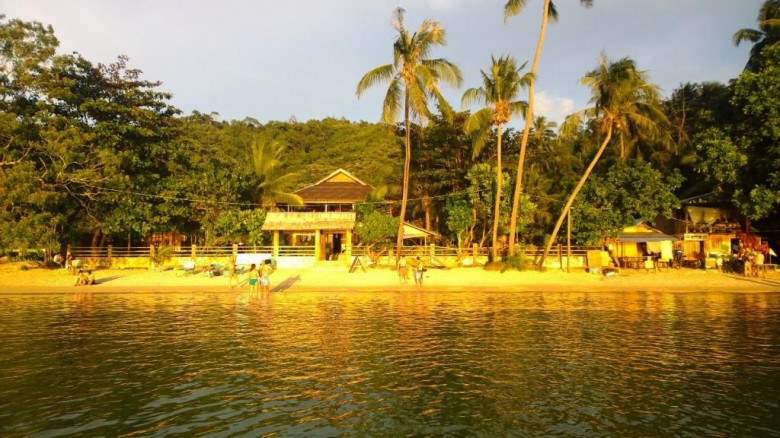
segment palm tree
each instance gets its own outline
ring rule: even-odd
[[[255,188],[255,198],[260,207],[269,210],[274,209],[277,203],[284,203],[297,206],[303,205],[303,199],[298,195],[284,191],[297,175],[293,173],[279,174],[282,163],[280,158],[283,154],[285,147],[277,141],[271,141],[264,139],[255,139],[251,146],[254,174],[257,181]]]
[[[750,41],[754,44],[751,50],[749,59],[745,69],[754,72],[759,69],[761,53],[764,47],[771,46],[780,43],[780,0],[766,0],[762,5],[759,11],[758,18],[759,30],[746,28],[738,31],[733,35],[733,41],[737,46],[743,41]]]
[[[531,123],[533,122],[534,95],[534,88],[537,69],[545,37],[548,19],[552,18],[553,21],[557,21],[557,10],[551,0],[543,0],[543,12],[540,32],[530,72],[531,80],[528,87],[529,95],[525,118],[525,125],[521,142],[517,166],[517,175],[513,195],[512,209],[510,217],[509,252],[510,256],[514,255],[515,237],[517,226],[517,218],[519,211],[520,196],[522,189],[522,180],[525,157]],[[528,0],[508,0],[505,6],[504,15],[505,21],[511,16],[519,14],[527,4]],[[581,4],[586,7],[592,6],[593,0],[580,0]]]
[[[402,188],[402,195],[397,243],[396,257],[398,262],[403,242],[403,230],[407,204],[409,183],[409,171],[411,155],[411,118],[416,116],[424,120],[430,118],[428,103],[430,98],[436,99],[444,113],[451,113],[450,108],[439,89],[439,84],[442,80],[455,87],[459,87],[463,77],[457,66],[444,59],[432,59],[428,56],[434,45],[446,45],[445,31],[438,22],[426,19],[415,33],[410,33],[404,26],[403,21],[405,10],[399,7],[394,11],[392,25],[399,35],[393,45],[393,63],[376,67],[365,74],[358,83],[356,93],[358,98],[370,87],[382,82],[390,82],[383,104],[382,117],[386,124],[394,125],[399,111],[403,108],[405,133],[405,153]]]
[[[520,115],[526,109],[526,103],[516,99],[521,89],[530,82],[530,74],[520,74],[526,63],[517,68],[515,60],[509,56],[503,56],[498,59],[492,57],[492,65],[489,73],[481,72],[483,84],[481,88],[470,88],[463,94],[462,103],[464,108],[476,102],[483,102],[487,106],[471,114],[464,124],[464,130],[468,133],[475,133],[473,148],[473,157],[479,155],[488,140],[494,125],[497,131],[496,193],[494,203],[494,212],[492,234],[492,260],[498,260],[498,227],[500,220],[500,208],[502,188],[502,127],[510,121],[512,115]]]
[[[596,69],[588,73],[582,79],[582,83],[591,88],[592,94],[590,101],[593,106],[569,116],[562,127],[562,135],[566,135],[579,128],[583,117],[587,117],[599,133],[605,137],[594,157],[568,199],[560,215],[540,261],[541,268],[545,259],[570,208],[599,159],[617,131],[629,123],[639,129],[638,134],[652,138],[662,131],[662,127],[656,121],[656,114],[661,111],[660,94],[658,87],[649,82],[646,72],[636,70],[634,61],[628,58],[623,58],[615,62],[608,61],[603,53]]]

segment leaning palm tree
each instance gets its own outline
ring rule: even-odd
[[[426,19],[415,33],[410,33],[404,26],[403,21],[405,10],[399,7],[394,11],[392,25],[399,35],[393,45],[393,62],[373,69],[366,73],[358,83],[356,93],[358,98],[370,87],[382,82],[390,82],[383,104],[382,117],[386,124],[394,125],[399,111],[403,108],[405,133],[405,152],[399,225],[397,239],[396,257],[399,258],[403,241],[403,232],[408,196],[411,153],[411,119],[416,116],[424,120],[430,118],[429,99],[435,99],[445,114],[451,114],[451,109],[439,90],[439,84],[441,80],[455,87],[459,87],[463,77],[457,66],[444,59],[432,59],[427,56],[435,45],[446,45],[445,31],[438,22]]]
[[[560,130],[564,136],[577,130],[581,125],[583,118],[587,118],[604,138],[598,150],[568,199],[556,223],[540,262],[541,268],[552,245],[556,239],[561,226],[573,203],[602,154],[613,138],[615,132],[620,130],[625,124],[629,123],[638,128],[638,134],[646,138],[655,138],[663,129],[657,122],[657,113],[661,111],[660,94],[658,87],[649,82],[646,72],[636,70],[634,61],[626,57],[615,62],[608,61],[603,54],[596,69],[588,73],[582,79],[582,83],[591,88],[592,94],[590,101],[593,106],[569,116]]]
[[[530,128],[533,121],[534,95],[534,88],[537,69],[546,33],[548,18],[557,21],[557,10],[551,0],[544,0],[541,27],[530,72],[531,81],[528,87],[529,95],[525,118],[525,126],[522,135],[517,167],[517,175],[513,195],[512,209],[510,217],[509,256],[514,255],[515,237],[517,226],[517,218],[519,213],[520,195],[522,191],[522,184],[523,170]],[[511,16],[519,14],[525,7],[529,0],[508,0],[504,12],[505,21]],[[581,4],[586,7],[592,6],[593,0],[580,0]]]
[[[481,72],[483,83],[481,87],[467,89],[463,96],[462,103],[464,108],[478,102],[487,105],[469,116],[464,125],[464,132],[475,134],[473,142],[473,157],[478,156],[487,142],[494,126],[496,127],[497,142],[496,167],[496,191],[494,203],[494,212],[492,232],[492,260],[498,260],[498,227],[500,220],[500,209],[502,189],[502,127],[508,123],[513,115],[521,115],[526,107],[527,103],[516,99],[522,88],[528,85],[530,78],[530,74],[521,74],[521,70],[525,67],[525,63],[518,67],[515,60],[509,56],[503,56],[498,59],[492,57],[492,65],[489,73]]]
[[[738,45],[743,41],[750,41],[754,44],[751,50],[749,59],[745,69],[748,71],[757,71],[760,65],[760,58],[763,48],[780,43],[780,0],[766,0],[762,5],[759,11],[758,18],[759,29],[742,29],[736,32],[733,36],[734,45]]]
[[[255,198],[260,207],[267,210],[273,210],[278,202],[296,206],[304,205],[301,197],[293,193],[286,192],[285,189],[297,175],[293,173],[280,173],[282,162],[280,158],[283,154],[285,148],[279,141],[263,139],[255,139],[251,146],[254,175],[256,179],[255,192]]]

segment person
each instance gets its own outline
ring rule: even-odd
[[[95,278],[94,273],[90,270],[89,269],[86,273],[86,285],[94,285],[95,283]]]
[[[765,276],[765,269],[764,265],[765,259],[764,253],[760,251],[755,253],[754,264],[755,262],[754,271],[754,276],[758,277],[760,273]]]
[[[234,286],[234,279],[237,286],[239,283],[238,272],[236,264],[236,261],[235,257],[231,257],[229,263],[229,287],[231,290]]]
[[[261,293],[266,294],[270,292],[270,276],[273,271],[271,260],[265,260],[262,265],[260,269],[260,287]]]
[[[62,266],[63,260],[63,256],[62,258],[61,254],[55,254],[53,258],[53,262],[57,265],[57,269],[61,268]]]
[[[74,267],[73,266],[73,258],[71,253],[67,253],[64,268],[66,271],[76,276],[76,272]]]
[[[259,273],[255,264],[254,263],[250,265],[250,269],[248,273],[248,281],[250,293],[255,294],[257,293],[257,287],[259,279]]]
[[[423,286],[423,277],[426,270],[423,262],[418,255],[417,259],[416,257],[417,262],[415,267],[414,274],[415,284],[419,286]]]
[[[400,283],[405,284],[409,283],[408,282],[408,271],[407,267],[406,258],[405,257],[401,257],[398,264],[398,274]]]
[[[88,277],[87,273],[81,270],[77,271],[76,280],[73,286],[78,286],[87,285],[88,283]]]

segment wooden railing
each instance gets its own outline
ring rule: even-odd
[[[272,254],[279,257],[292,257],[313,258],[315,254],[315,246],[279,246],[275,253],[273,246],[232,245],[227,246],[194,246],[177,247],[169,254],[169,258],[178,262],[184,260],[221,260],[226,263],[229,257],[241,254]],[[156,248],[152,247],[115,247],[109,246],[100,248],[82,247],[71,247],[70,251],[74,259],[80,259],[87,265],[97,267],[113,267],[118,264],[129,267],[151,267]],[[404,246],[400,254],[405,257],[432,257],[457,261],[466,258],[471,258],[473,263],[484,262],[490,253],[490,248],[473,246],[469,248],[461,248],[430,245],[426,246]],[[518,252],[528,263],[537,263],[543,252],[543,248],[531,246],[518,247]],[[555,245],[548,255],[547,260],[551,262],[557,262],[563,267],[568,248],[564,245]],[[599,250],[601,247],[583,246],[574,246],[570,247],[571,260],[585,258],[589,250]],[[368,247],[355,245],[348,249],[349,256],[369,257]],[[392,248],[382,254],[388,257],[394,254]],[[502,255],[506,256],[505,248]]]

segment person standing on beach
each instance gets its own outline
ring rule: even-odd
[[[251,264],[250,269],[248,273],[248,281],[250,294],[256,294],[258,285],[259,277],[259,273],[257,269],[255,264]]]
[[[418,255],[416,259],[417,263],[414,269],[414,274],[415,284],[419,286],[423,286],[423,281],[424,273],[426,270],[423,262]]]
[[[407,284],[408,282],[408,271],[407,267],[406,258],[405,257],[401,257],[399,261],[398,268],[398,272],[399,280],[401,284]]]
[[[235,257],[231,257],[229,263],[229,287],[231,290],[234,286],[234,279],[235,281],[235,285],[241,285],[238,276],[238,272],[236,264],[236,260]]]
[[[268,294],[270,291],[270,276],[273,271],[271,260],[265,260],[262,265],[260,269],[260,289],[262,294]]]

